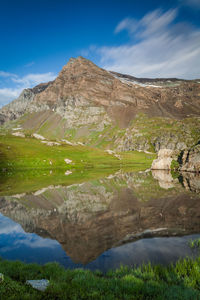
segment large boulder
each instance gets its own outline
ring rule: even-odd
[[[171,164],[173,159],[175,159],[177,154],[174,150],[168,149],[160,149],[158,153],[158,158],[153,161],[151,168],[153,170],[170,170],[171,168]]]

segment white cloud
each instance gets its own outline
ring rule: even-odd
[[[159,32],[160,32],[168,26],[175,18],[177,13],[177,9],[170,10],[164,13],[159,9],[157,9],[145,15],[141,20],[137,21],[135,19],[127,18],[126,18],[119,23],[115,29],[115,33],[118,33],[124,30],[127,30],[130,34],[134,34],[138,37],[141,37],[148,36],[151,34],[157,33],[159,28]]]
[[[23,77],[19,78],[20,77],[14,78],[13,76],[12,80],[16,83],[22,84],[23,85],[27,87],[32,87],[34,85],[41,84],[39,83],[51,81],[55,79],[55,74],[51,72],[47,72],[49,73],[35,74],[29,74]]]
[[[23,88],[1,88],[0,91],[0,108],[4,105],[5,105],[11,101],[12,100],[18,97],[20,94]]]
[[[2,71],[0,71],[0,77],[6,78],[8,80],[13,84],[14,82],[15,86],[13,87],[6,87],[0,88],[0,106],[1,108],[4,104],[5,105],[19,96],[23,89],[33,87],[43,82],[46,82],[54,80],[56,76],[56,74],[49,72],[47,73],[29,74],[25,76],[21,77],[15,74],[9,73]]]
[[[132,33],[136,30],[137,26],[137,21],[133,19],[129,18],[126,18],[124,19],[119,23],[115,29],[115,33],[118,33],[126,29],[127,30],[131,33]]]
[[[195,9],[200,9],[200,1],[198,0],[179,0],[181,3],[182,4]]]
[[[126,44],[115,47],[102,47],[98,49],[98,54],[100,54],[101,62],[104,68],[115,71],[129,74],[140,77],[176,77],[192,79],[193,78],[200,78],[200,29],[195,28],[186,23],[175,23],[177,14],[177,10],[170,10],[164,13],[160,10],[156,10],[147,14],[140,21],[131,20],[130,18],[122,20],[117,26],[114,33],[118,33],[123,30],[127,30],[133,39]]]
[[[33,61],[28,63],[24,66],[26,67],[30,67],[36,63]]]
[[[0,71],[0,77],[17,77],[16,74],[11,73],[3,71]]]

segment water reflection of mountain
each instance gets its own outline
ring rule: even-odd
[[[0,203],[0,212],[22,225],[25,231],[36,233],[44,237],[50,237],[59,241],[66,252],[70,256],[74,262],[87,263],[93,260],[106,250],[116,245],[147,236],[168,236],[195,233],[200,233],[200,197],[198,193],[200,190],[200,177],[194,174],[183,174],[180,178],[173,179],[170,173],[158,171],[153,172],[123,173],[119,172],[113,175],[103,179],[65,187],[59,186],[55,187],[51,186],[31,194],[25,194],[2,197]]]

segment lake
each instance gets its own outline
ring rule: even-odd
[[[187,256],[196,256],[198,251],[190,248],[189,241],[200,237],[200,175],[189,173],[185,173],[172,176],[168,171],[157,171],[125,172],[120,170],[111,174],[101,175],[91,180],[86,180],[87,176],[83,176],[83,180],[71,184],[70,175],[66,177],[66,185],[52,184],[37,188],[37,184],[30,186],[23,191],[23,186],[20,186],[20,193],[15,194],[19,189],[18,184],[20,175],[16,176],[11,182],[10,178],[3,178],[0,187],[0,255],[4,259],[14,260],[18,259],[25,262],[36,262],[42,264],[55,261],[67,268],[83,267],[93,270],[98,269],[104,272],[110,269],[118,268],[121,264],[130,266],[139,265],[145,262],[167,264]]]

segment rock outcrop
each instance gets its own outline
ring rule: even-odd
[[[181,156],[180,157],[181,171],[194,172],[200,173],[200,144],[188,150],[183,151]]]
[[[163,149],[159,150],[158,154],[158,158],[153,161],[151,168],[153,170],[170,170],[174,168],[177,170],[185,172],[191,172],[200,173],[200,144],[199,144],[191,148],[181,151],[175,151],[168,149]],[[172,161],[174,161],[175,165],[175,166],[172,165]]]

